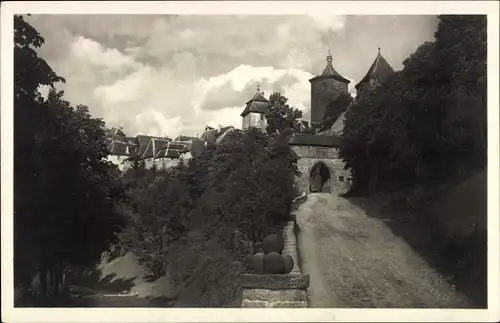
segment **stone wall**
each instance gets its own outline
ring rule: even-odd
[[[291,219],[283,229],[284,247],[283,254],[287,254],[291,256],[294,262],[294,268],[289,274],[279,275],[257,274],[242,274],[239,278],[239,283],[242,288],[242,302],[241,307],[246,308],[307,308],[307,289],[309,286],[309,276],[302,274],[300,269],[297,248],[297,238],[295,232],[295,218],[294,211],[308,198],[305,193],[293,200]]]
[[[309,286],[309,276],[301,274],[291,273],[290,274],[280,275],[243,274],[239,276],[239,283],[242,288],[242,302],[241,307],[246,308],[307,308],[307,295],[306,291]]]
[[[328,147],[295,146],[294,146],[292,148],[300,158],[298,162],[298,166],[299,170],[302,174],[296,181],[301,192],[309,192],[310,174],[312,167],[316,164],[320,162],[324,163],[330,171],[332,194],[340,194],[346,192],[348,189],[348,178],[350,178],[350,171],[344,169],[345,164],[343,160],[339,158],[338,148]]]

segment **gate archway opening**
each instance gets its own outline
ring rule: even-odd
[[[317,162],[311,169],[309,176],[309,191],[312,193],[320,193],[318,192],[327,193],[332,193],[332,177],[328,168],[323,162]]]

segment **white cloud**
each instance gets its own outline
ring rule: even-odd
[[[289,103],[294,106],[300,107],[307,112],[310,100],[310,85],[308,81],[313,75],[298,69],[276,69],[272,67],[257,67],[245,65],[241,65],[227,73],[218,75],[205,80],[200,81],[199,86],[202,90],[203,95],[196,101],[195,109],[199,114],[203,107],[214,102],[207,102],[216,100],[218,104],[223,104],[225,99],[230,107],[241,102],[237,116],[239,119],[239,114],[243,108],[246,101],[250,99],[256,91],[255,84],[261,82],[261,90],[268,95],[273,91],[279,91],[289,98]],[[228,106],[217,106],[217,111]],[[282,82],[286,82],[277,88],[274,86]],[[237,117],[231,117],[232,120]]]
[[[319,29],[324,31],[329,30],[337,31],[342,30],[345,28],[346,22],[346,16],[328,15],[309,15],[309,16],[313,21],[316,27]]]
[[[203,119],[207,120],[206,125],[209,125],[213,127],[218,127],[219,125],[228,126],[232,126],[236,128],[241,128],[242,122],[240,115],[242,108],[240,107],[231,107],[229,108],[225,108],[220,110],[202,113]],[[203,128],[200,129],[202,132]]]
[[[149,80],[158,73],[149,66],[144,66],[137,69],[133,72],[120,79],[116,80],[113,84],[100,86],[95,89],[94,92],[95,96],[108,104],[123,103],[141,99],[144,92],[148,91],[148,87],[150,84]]]
[[[183,129],[183,125],[179,116],[167,119],[163,113],[157,110],[153,109],[148,109],[135,117],[135,125],[138,130],[137,134],[145,134],[155,136],[162,136],[167,135],[173,138],[181,134]],[[147,129],[147,131],[140,131],[143,129]]]
[[[76,37],[71,45],[71,53],[74,57],[88,61],[90,63],[112,69],[119,69],[128,66],[133,66],[136,64],[132,57],[124,55],[116,49],[106,49],[99,43],[91,39],[80,36]]]
[[[394,67],[412,52],[416,46],[433,37],[436,19],[422,16],[375,17],[355,16],[238,16],[230,15],[224,16],[108,15],[39,15],[28,18],[47,40],[40,52],[57,73],[66,78],[67,84],[60,85],[70,103],[88,105],[92,114],[103,119],[110,125],[122,125],[129,135],[142,133],[173,136],[181,132],[188,135],[203,131],[205,125],[226,124],[241,127],[240,115],[245,103],[255,93],[258,82],[265,93],[278,89],[289,98],[290,105],[303,109],[307,117],[310,101],[310,86],[308,79],[323,70],[328,47],[332,47],[335,68],[346,78],[360,79],[366,72],[375,57],[377,47],[382,47],[383,54]],[[354,92],[354,79],[348,90]]]

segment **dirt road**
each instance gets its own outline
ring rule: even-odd
[[[438,274],[406,244],[404,240],[394,235],[388,227],[380,220],[368,217],[364,211],[344,198],[328,194],[316,193],[308,196],[308,200],[300,206],[297,212],[297,223],[299,228],[298,245],[302,271],[310,275],[311,283],[309,290],[309,307],[318,308],[466,308],[471,305],[465,296],[459,293]]]

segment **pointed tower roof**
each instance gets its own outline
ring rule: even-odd
[[[367,73],[359,83],[354,87],[357,89],[362,85],[368,82],[372,79],[377,79],[384,80],[388,76],[395,72],[393,69],[384,57],[380,54],[380,48],[378,48],[378,54]]]
[[[309,80],[311,82],[321,79],[328,78],[333,78],[344,83],[349,84],[350,82],[349,80],[339,74],[333,67],[332,63],[333,59],[329,49],[327,59],[327,64],[325,68],[321,74]]]
[[[264,93],[260,92],[260,88],[261,87],[257,86],[257,91],[251,100],[248,101],[244,110],[241,114],[241,118],[247,115],[252,112],[254,113],[258,113],[263,114],[267,112],[269,105],[269,101],[264,97]]]

